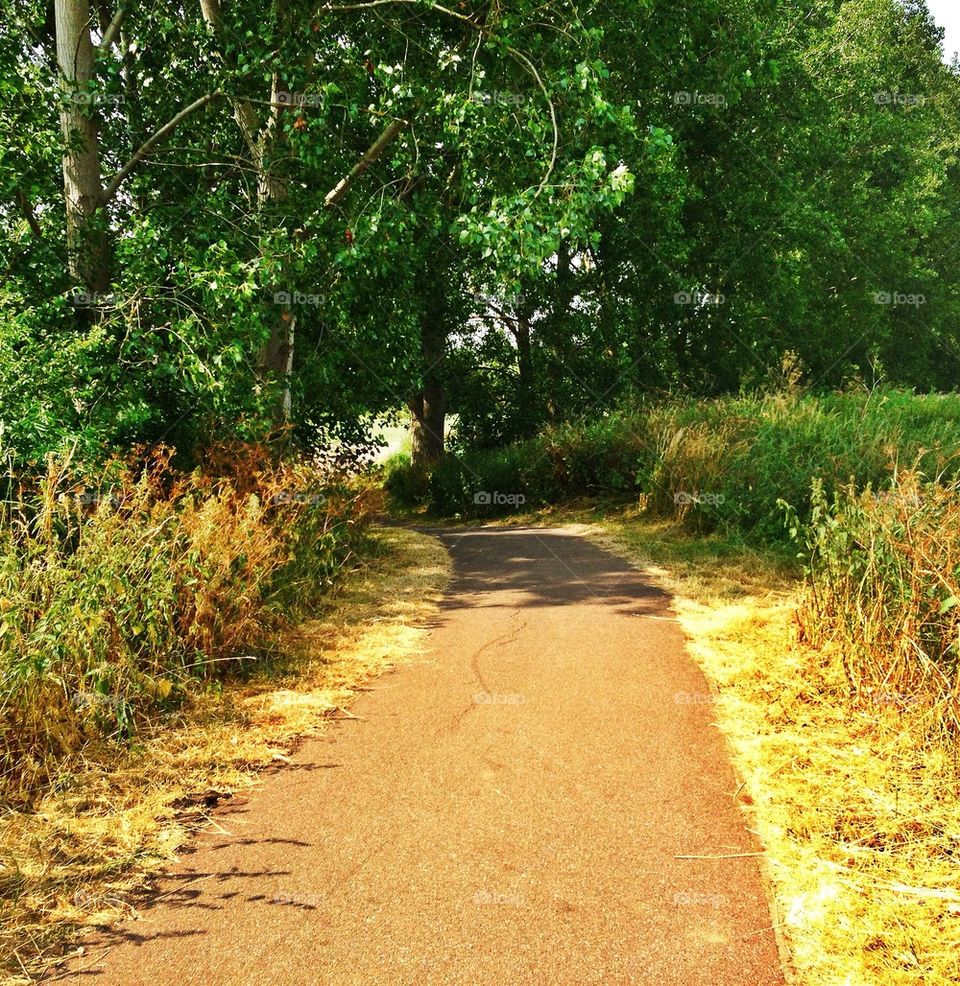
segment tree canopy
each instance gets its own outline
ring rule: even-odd
[[[92,458],[117,445],[167,442],[190,454],[215,440],[281,434],[299,443],[362,439],[370,417],[408,409],[414,423],[416,454],[427,461],[443,455],[446,416],[458,414],[457,442],[484,447],[535,433],[545,422],[600,413],[623,399],[678,390],[710,395],[762,385],[787,362],[817,387],[880,379],[923,389],[953,389],[958,382],[958,75],[942,61],[942,37],[920,0],[715,0],[681,7],[661,0],[609,0],[605,3],[395,0],[315,3],[200,0],[195,4],[12,0],[0,33],[0,414],[6,452],[24,463],[75,442]]]

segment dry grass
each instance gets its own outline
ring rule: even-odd
[[[133,736],[235,668],[268,655],[279,630],[308,609],[357,551],[377,497],[345,486],[311,462],[274,465],[257,445],[236,456],[234,476],[185,473],[171,467],[172,450],[154,450],[146,461],[110,463],[91,489],[69,457],[49,459],[45,476],[3,477],[10,490],[0,503],[0,805],[27,806],[56,779],[82,769],[84,752],[99,741]]]
[[[839,652],[800,645],[796,621],[802,587],[791,565],[715,537],[694,537],[671,522],[650,522],[632,510],[554,509],[521,522],[575,523],[610,549],[642,565],[672,594],[691,652],[717,687],[716,720],[729,742],[743,785],[737,794],[763,844],[782,934],[798,986],[929,986],[960,983],[960,781],[954,748],[930,742],[933,708],[919,703],[905,707],[883,699],[853,698]]]
[[[362,683],[419,650],[449,571],[448,557],[437,541],[405,530],[381,529],[374,534],[378,550],[363,566],[345,578],[317,619],[286,635],[280,645],[285,661],[244,681],[218,683],[182,711],[177,720],[157,725],[137,737],[136,747],[126,750],[105,744],[98,753],[88,749],[85,761],[56,785],[30,813],[10,811],[0,821],[0,982],[30,983],[43,967],[41,957],[77,928],[119,920],[130,911],[129,899],[149,876],[175,857],[216,801],[252,786],[263,768],[282,762],[300,737],[322,730],[327,716],[344,706]]]
[[[719,689],[716,717],[731,745],[754,827],[762,840],[798,982],[808,986],[912,986],[960,982],[960,886],[957,857],[960,846],[960,810],[954,750],[928,744],[930,708],[900,708],[891,703],[852,704],[840,655],[799,646],[795,626],[799,587],[786,573],[752,553],[716,554],[682,536],[621,520],[603,525],[610,541],[632,557],[661,565],[657,576],[675,596],[679,618],[690,639],[690,650]]]
[[[874,703],[928,706],[932,741],[960,737],[960,489],[957,483],[928,482],[916,473],[904,472],[897,476],[891,488],[878,494],[846,488],[829,501],[818,487],[814,489],[814,520],[803,532],[812,576],[800,613],[802,639],[816,646],[840,651],[852,692]]]

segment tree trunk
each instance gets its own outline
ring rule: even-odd
[[[290,422],[292,407],[292,381],[295,334],[297,316],[285,307],[272,326],[270,339],[267,344],[263,347],[259,356],[259,368],[261,373],[271,375],[282,382],[282,390],[280,405],[283,421]]]
[[[281,124],[280,92],[286,92],[276,72],[271,83],[271,105],[266,126],[258,136],[259,151],[256,162],[258,170],[258,204],[261,215],[265,214],[271,206],[286,200],[289,193],[287,178],[272,171],[273,157],[284,136]],[[270,338],[259,354],[258,367],[261,376],[281,381],[280,411],[284,425],[290,422],[292,407],[292,378],[296,317],[285,308],[272,322]]]
[[[260,117],[250,102],[242,99],[234,101],[234,114],[257,175],[257,210],[262,223],[271,207],[287,199],[289,190],[286,177],[272,170],[276,151],[284,142],[281,114],[286,104],[281,104],[280,93],[287,90],[278,74],[274,73],[271,81],[270,102],[265,125],[261,124]],[[279,409],[282,424],[290,423],[292,408],[292,378],[293,372],[296,317],[285,307],[272,322],[270,336],[257,355],[257,372],[261,379],[272,378],[282,382]],[[209,30],[222,41],[223,37],[223,18],[220,0],[200,0],[202,16]],[[279,19],[283,14],[283,7],[278,3],[275,10]],[[285,291],[291,286],[281,285]]]
[[[109,250],[105,217],[98,213],[102,203],[103,193],[97,129],[93,107],[86,100],[94,73],[94,53],[90,32],[91,19],[88,0],[55,0],[57,56],[62,86],[66,97],[61,112],[61,127],[65,145],[63,163],[69,269],[75,283],[89,293],[107,293],[110,283]]]
[[[408,403],[413,416],[412,425],[412,460],[415,467],[430,468],[443,458],[445,447],[446,398],[443,379],[447,338],[445,319],[445,306],[442,302],[442,293],[434,289],[434,303],[429,306],[421,317],[421,352],[424,369],[421,388]]]
[[[515,340],[517,347],[517,353],[519,380],[518,411],[521,417],[521,424],[524,434],[533,434],[538,424],[535,414],[535,384],[531,345],[531,328],[530,324],[533,314],[533,307],[529,302],[525,301],[516,308]]]
[[[554,285],[549,315],[541,335],[559,365],[565,368],[570,365],[570,334],[567,322],[575,295],[576,287],[572,265],[573,255],[567,242],[562,242],[558,250]],[[549,399],[545,406],[547,417],[552,420],[559,416],[561,410]]]
[[[444,399],[442,388],[434,384],[426,388],[410,402],[410,408],[413,413],[412,428],[411,456],[414,467],[429,468],[441,461],[444,455],[444,436],[445,422]]]

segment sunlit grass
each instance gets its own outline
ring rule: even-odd
[[[567,524],[638,565],[670,592],[691,653],[718,691],[714,709],[741,783],[734,795],[766,850],[762,862],[773,889],[774,919],[800,986],[917,986],[960,982],[960,893],[956,860],[960,845],[960,778],[954,746],[931,741],[931,708],[855,701],[838,651],[816,649],[799,641],[797,615],[804,598],[798,563],[788,556],[771,555],[717,534],[697,537],[674,521],[647,520],[632,506],[611,503],[557,507],[505,521],[520,524]]]
[[[448,557],[437,541],[399,528],[374,531],[374,551],[331,595],[315,618],[284,635],[278,643],[276,662],[244,680],[227,680],[194,697],[175,719],[167,719],[140,733],[134,747],[106,746],[60,775],[43,799],[30,812],[9,810],[0,819],[0,967],[10,982],[26,982],[39,967],[38,957],[78,927],[109,922],[129,914],[133,892],[175,855],[218,800],[251,788],[264,767],[284,762],[298,738],[322,730],[329,715],[345,705],[364,682],[419,651],[449,572]]]

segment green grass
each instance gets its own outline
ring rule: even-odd
[[[806,567],[808,595],[799,615],[807,640],[823,649],[837,649],[852,693],[892,695],[898,704],[929,703],[932,731],[950,736],[960,733],[960,416],[959,395],[920,395],[889,390],[816,396],[791,392],[703,401],[679,400],[627,409],[600,419],[562,424],[529,441],[498,450],[451,455],[428,476],[404,462],[394,462],[387,486],[398,500],[421,500],[435,516],[484,520],[546,516],[583,498],[598,500],[593,519],[603,522],[625,508],[649,522],[668,521],[690,535],[685,541],[672,528],[660,543],[649,523],[642,528],[643,551],[658,553],[670,568],[699,565],[707,558],[720,567],[747,554],[801,575]],[[508,503],[480,503],[476,494],[506,494]]]
[[[782,503],[790,504],[804,521],[809,515],[812,483],[821,479],[829,496],[852,482],[858,488],[888,489],[898,472],[915,468],[930,478],[955,478],[960,447],[960,395],[916,395],[892,390],[820,396],[788,394],[729,398],[707,401],[681,400],[626,409],[602,418],[559,425],[530,441],[497,450],[450,455],[430,475],[416,474],[408,460],[395,458],[388,466],[387,487],[398,503],[423,503],[433,515],[444,517],[491,517],[515,510],[514,504],[478,504],[478,493],[523,497],[526,507],[564,503],[575,497],[615,497],[640,503],[651,517],[676,517],[692,529],[733,532],[754,544],[786,546],[790,541]]]
[[[0,522],[0,802],[27,802],[64,772],[92,743],[128,740],[154,717],[174,714],[199,689],[269,658],[276,634],[292,617],[316,603],[362,543],[367,496],[334,486],[308,466],[266,467],[239,480],[177,473],[163,457],[139,474],[121,471],[104,491],[83,490],[74,472],[51,461],[48,476],[7,496]]]

